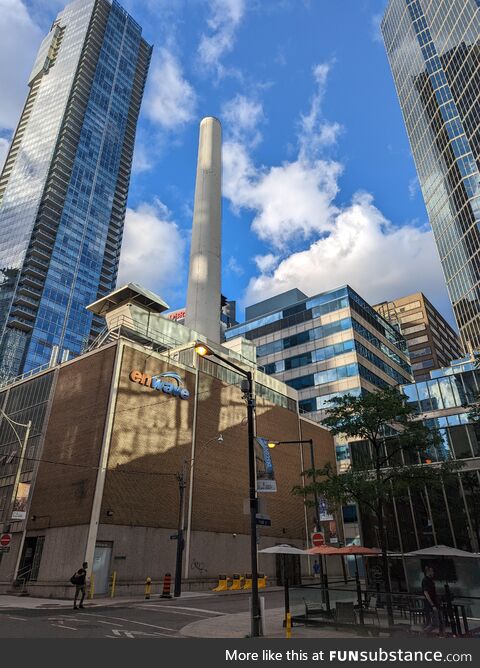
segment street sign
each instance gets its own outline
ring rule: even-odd
[[[8,553],[10,550],[10,546],[0,546],[0,554],[3,553]]]
[[[256,518],[256,523],[257,525],[266,526],[271,526],[271,519],[269,516],[259,513],[257,513]]]
[[[0,546],[2,547],[6,547],[10,544],[12,536],[10,533],[2,533],[0,537]]]
[[[325,541],[324,534],[320,532],[316,532],[311,534],[311,541],[313,546],[318,547],[325,545]]]

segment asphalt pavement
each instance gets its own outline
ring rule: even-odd
[[[129,639],[148,638],[237,638],[249,636],[250,627],[249,593],[229,592],[224,594],[200,593],[188,594],[176,599],[163,599],[157,595],[149,599],[95,599],[84,603],[85,609],[74,610],[71,601],[0,596],[0,638],[49,638],[53,637]],[[283,620],[283,590],[264,591],[265,605],[265,635],[272,637],[284,637]],[[315,628],[298,626],[293,629],[292,637],[345,637],[345,633]]]

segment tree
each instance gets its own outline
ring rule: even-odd
[[[393,616],[388,568],[386,526],[386,510],[393,497],[403,497],[409,489],[441,484],[442,479],[458,468],[458,464],[451,461],[436,462],[433,455],[435,446],[440,440],[435,431],[428,429],[418,417],[414,408],[407,403],[407,397],[394,388],[388,388],[361,396],[344,395],[330,400],[332,405],[322,423],[335,436],[344,436],[351,445],[353,463],[347,471],[340,473],[330,464],[315,472],[317,482],[294,488],[294,493],[311,495],[316,489],[317,495],[324,495],[330,504],[337,507],[355,501],[360,508],[372,514],[377,524],[389,624],[393,624]],[[305,472],[311,479],[314,472],[310,470]],[[422,465],[421,461],[433,462]]]

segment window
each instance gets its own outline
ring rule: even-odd
[[[425,343],[428,342],[428,336],[422,336],[414,338],[408,340],[408,344],[409,346],[413,346],[421,343]]]
[[[410,359],[414,359],[418,357],[426,355],[430,355],[432,353],[430,345],[422,348],[411,351],[410,352]]]
[[[402,328],[402,333],[405,335],[418,332],[423,331],[427,328],[425,323],[421,323],[421,324],[413,326],[406,328]]]
[[[422,310],[418,312],[413,314],[403,315],[400,318],[401,323],[413,322],[414,321],[418,320],[422,320],[423,316]]]
[[[432,359],[428,359],[414,364],[412,364],[412,370],[415,371],[422,369],[425,369],[433,367],[434,363]]]
[[[415,301],[398,308],[398,311],[400,314],[405,312],[408,311],[421,307],[421,305],[420,301]]]

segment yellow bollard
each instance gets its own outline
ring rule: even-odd
[[[90,582],[88,596],[89,599],[93,599],[94,595],[94,576],[93,571],[90,578]]]
[[[258,574],[258,589],[266,588],[267,576],[266,576],[263,574]]]
[[[291,638],[291,629],[292,625],[291,614],[289,611],[286,615],[286,638]]]
[[[251,589],[252,587],[252,574],[245,574],[243,589]]]
[[[232,590],[238,590],[242,589],[242,579],[240,575],[238,574],[233,574],[232,579],[232,586],[229,588]]]
[[[116,578],[116,571],[114,571],[112,572],[111,581],[111,588],[110,597],[113,598],[115,594]]]
[[[218,578],[218,582],[217,586],[211,591],[224,591],[228,589],[228,579],[226,575],[219,575]]]
[[[147,577],[145,585],[145,599],[150,599],[151,585],[152,580],[151,579],[150,577]]]

